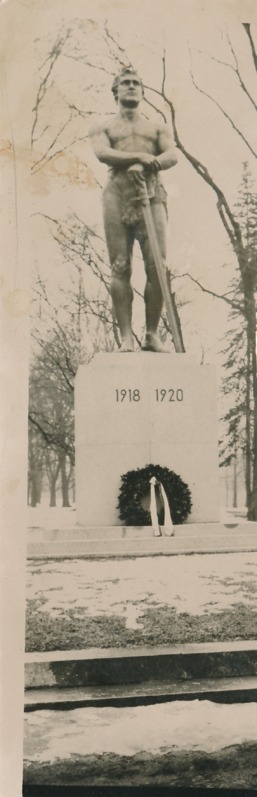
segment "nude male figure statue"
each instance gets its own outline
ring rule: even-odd
[[[94,153],[100,161],[110,167],[109,179],[103,194],[104,225],[107,245],[112,272],[111,292],[114,310],[121,335],[121,351],[133,351],[134,345],[132,330],[132,309],[133,293],[131,285],[131,267],[133,244],[135,239],[139,241],[145,266],[146,280],[144,297],[145,303],[146,332],[145,339],[141,345],[141,349],[159,352],[164,351],[156,334],[163,304],[163,298],[150,245],[148,238],[137,188],[138,173],[129,169],[140,163],[146,181],[152,214],[162,258],[166,259],[166,227],[167,223],[166,194],[158,172],[176,165],[177,159],[171,134],[166,124],[148,121],[139,112],[138,108],[144,92],[142,82],[132,67],[126,67],[114,80],[112,90],[119,109],[117,115],[93,127],[90,132]]]

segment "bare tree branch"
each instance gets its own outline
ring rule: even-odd
[[[64,451],[69,457],[73,466],[75,463],[75,457],[73,447],[69,445],[64,440],[62,443],[61,437],[55,435],[51,432],[46,431],[43,427],[39,420],[34,416],[37,414],[32,411],[29,411],[28,416],[29,421],[40,433],[48,446],[56,446]]]
[[[156,108],[156,107],[150,100],[145,97],[144,98],[144,102],[155,110],[162,118],[165,123],[167,122],[167,119],[164,113],[160,109]]]
[[[247,96],[249,100],[253,106],[256,111],[257,109],[257,105],[254,99],[250,93],[243,79],[240,71],[237,57],[228,33],[226,31],[226,38],[230,48],[232,55],[234,59],[234,65],[228,62],[218,58],[210,54],[207,54],[207,57],[212,61],[225,67],[233,72],[236,76],[243,91]],[[202,55],[205,53],[200,49],[196,49],[195,51]]]
[[[32,126],[31,139],[31,143],[32,149],[35,142],[35,130],[38,122],[38,118],[39,108],[43,100],[46,93],[49,78],[56,62],[62,50],[63,46],[69,37],[71,31],[68,29],[65,36],[60,38],[56,43],[52,49],[45,63],[49,60],[49,65],[48,70],[45,76],[41,82],[38,90],[35,105],[33,109],[33,113],[35,114],[34,121]]]
[[[61,155],[68,150],[69,151],[73,145],[80,141],[84,141],[89,138],[88,134],[83,136],[77,137],[71,141],[66,145],[57,150],[48,157],[47,158],[48,151],[52,148],[53,144],[52,144],[43,156],[33,165],[32,170],[32,175],[35,175],[39,171],[45,167],[50,161],[58,157],[58,155]],[[56,138],[57,141],[58,137],[62,131],[60,131]],[[87,166],[87,164],[81,161],[81,163]],[[100,185],[100,183],[94,178],[96,182]]]
[[[104,27],[105,32],[106,36],[106,40],[110,50],[111,55],[115,58],[115,60],[119,62],[120,67],[122,68],[126,65],[131,65],[126,53],[125,49],[121,47],[120,43],[116,41],[114,37],[110,32],[107,25],[107,20],[105,20]],[[111,45],[111,41],[115,48],[113,52]]]
[[[232,308],[244,313],[243,304],[238,303],[233,300],[229,299],[228,294],[219,294],[212,290],[208,289],[200,283],[200,281],[195,278],[187,272],[177,276],[176,279],[187,277],[200,288],[202,292],[206,293],[210,295],[214,298],[221,299],[228,304]]]
[[[82,65],[93,69],[96,70],[96,69],[112,77],[114,77],[115,74],[116,73],[108,69],[97,64],[91,63],[91,62],[87,60],[86,61],[84,56],[76,56],[65,52],[64,57],[68,59],[73,60],[82,64]]]
[[[53,354],[51,349],[52,348],[48,347],[48,358],[51,363],[60,371],[70,391],[73,392],[74,390],[74,386],[68,378],[68,375],[63,367],[60,359],[55,353]],[[32,337],[37,343],[40,347],[42,351],[45,351],[46,345],[46,340],[40,339],[36,333],[32,332]],[[69,370],[75,377],[75,372],[67,358],[67,353],[64,348],[63,349],[63,353]],[[56,333],[56,336],[63,347],[63,342],[60,337]]]
[[[169,99],[166,93],[165,84],[166,73],[165,52],[162,61],[163,67],[162,90],[158,90],[148,86],[145,87],[164,99],[170,110],[174,139],[176,145],[185,157],[191,164],[200,177],[210,186],[216,194],[217,198],[217,208],[222,222],[229,237],[231,243],[236,254],[240,251],[243,245],[240,226],[235,217],[231,211],[225,196],[223,192],[215,182],[204,165],[185,148],[181,141],[177,130],[175,109],[171,99]]]
[[[257,159],[257,153],[253,149],[249,142],[247,140],[244,135],[234,122],[230,116],[215,98],[206,91],[200,88],[201,87],[197,84],[193,74],[192,68],[190,68],[190,73],[193,84],[199,93],[206,97],[219,109],[222,114],[229,122],[234,130],[239,136],[243,141],[248,148],[252,155]]]
[[[227,32],[227,37],[231,51],[233,55],[235,63],[235,67],[234,70],[237,75],[240,85],[242,89],[247,96],[249,100],[252,104],[255,110],[257,111],[257,105],[247,88],[242,78],[239,68],[237,57],[229,36]]]
[[[249,41],[251,49],[253,60],[256,71],[257,71],[257,55],[253,39],[251,32],[250,23],[242,23]]]
[[[220,217],[228,235],[234,250],[237,253],[242,247],[242,237],[239,223],[236,221],[235,217],[231,211],[225,196],[223,192],[215,182],[204,165],[195,157],[189,153],[180,140],[177,128],[175,109],[173,104],[166,94],[165,84],[162,80],[163,86],[162,92],[156,92],[159,96],[163,96],[164,101],[166,102],[170,110],[174,139],[178,148],[200,176],[213,190],[217,197],[217,207]],[[163,57],[163,76],[165,76],[165,54]]]
[[[53,155],[48,158],[47,157],[48,155],[51,151],[62,133],[66,128],[69,124],[71,120],[73,115],[72,111],[71,110],[69,117],[60,129],[46,151],[41,157],[39,160],[34,163],[32,169],[32,173],[39,170],[35,167],[41,166],[39,165],[46,159],[47,159],[47,163],[53,156]]]
[[[166,52],[164,48],[163,52],[162,61],[162,81],[161,92],[163,96],[165,96],[165,92],[166,76]]]

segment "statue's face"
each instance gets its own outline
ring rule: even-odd
[[[118,86],[118,102],[125,107],[136,107],[141,100],[143,95],[142,88],[140,81],[136,73],[128,72],[130,73],[125,74],[120,78]]]

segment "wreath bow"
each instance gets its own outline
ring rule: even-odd
[[[164,506],[164,517],[163,532],[165,536],[174,536],[174,529],[167,497],[163,484],[159,481],[158,481],[154,475],[150,480],[150,510],[152,527],[153,527],[154,536],[161,536],[161,530],[158,519],[156,497],[156,487],[159,487],[161,494]]]

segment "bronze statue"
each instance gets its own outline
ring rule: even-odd
[[[105,233],[112,273],[111,292],[114,309],[121,336],[121,352],[131,352],[134,348],[134,341],[132,331],[132,311],[133,293],[130,280],[133,244],[135,239],[139,241],[145,266],[146,280],[144,297],[145,301],[146,334],[141,349],[159,352],[164,351],[156,334],[163,304],[163,298],[153,255],[142,212],[140,185],[142,177],[137,170],[141,167],[147,188],[154,225],[161,255],[164,263],[166,256],[166,231],[167,219],[166,192],[158,173],[175,165],[177,161],[173,140],[167,125],[159,121],[151,122],[139,113],[138,107],[144,93],[142,82],[132,67],[125,67],[113,82],[112,90],[119,109],[118,114],[94,126],[90,133],[95,154],[100,161],[110,167],[109,179],[103,193],[103,204]]]

